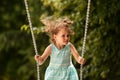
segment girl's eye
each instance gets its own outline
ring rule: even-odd
[[[62,35],[62,37],[66,37],[64,36],[69,37],[70,37],[70,35]]]
[[[67,37],[70,37],[70,35],[67,35]]]
[[[62,35],[62,37],[65,37],[65,35]]]

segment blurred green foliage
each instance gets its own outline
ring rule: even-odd
[[[83,76],[84,80],[120,80],[120,62],[119,64],[120,58],[120,41],[119,37],[120,33],[120,23],[119,21],[120,17],[119,12],[120,14],[120,0],[92,0],[91,3],[90,16],[88,32],[87,37],[85,57],[87,61],[83,68]],[[0,75],[0,80],[37,80],[36,63],[34,60],[34,56],[35,54],[32,42],[31,35],[28,24],[28,22],[25,9],[24,1],[16,0],[2,0],[0,4],[0,37],[0,70],[1,68]],[[35,36],[39,54],[41,55],[45,48],[49,43],[49,38],[45,33],[41,32],[41,28],[43,27],[43,24],[41,24],[40,19],[49,16],[60,17],[67,16],[72,20],[74,21],[73,28],[75,32],[75,36],[71,36],[71,42],[75,45],[77,49],[81,56],[81,51],[83,42],[84,28],[86,16],[87,0],[28,0],[30,13]],[[46,62],[41,66],[40,67],[40,76],[41,80],[44,80],[44,75],[47,65],[48,67],[49,61],[49,57]],[[79,74],[79,66],[80,66],[73,58],[73,62]]]

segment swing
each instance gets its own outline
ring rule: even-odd
[[[33,31],[32,24],[29,11],[27,0],[24,0],[26,11],[29,24],[32,38],[34,49],[36,56],[38,53],[37,47],[36,43]],[[91,0],[88,0],[87,9],[86,19],[85,26],[84,39],[82,48],[82,52],[81,57],[83,57],[85,52],[85,48],[86,42],[87,33],[89,18],[90,6]],[[40,80],[40,74],[39,65],[37,61],[36,65],[37,63],[37,80]],[[81,65],[80,68],[80,80],[82,80],[82,76],[83,70],[82,71],[83,65]]]

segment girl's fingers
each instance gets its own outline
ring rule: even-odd
[[[35,60],[38,60],[40,56],[39,55],[35,55]]]
[[[80,64],[85,64],[85,62],[86,62],[84,58],[80,57],[79,60]]]

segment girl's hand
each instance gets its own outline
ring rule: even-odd
[[[34,58],[36,61],[37,63],[38,61],[39,65],[42,65],[44,61],[41,57],[40,55],[35,55]]]
[[[40,57],[39,55],[35,55],[34,58],[37,62],[39,61]]]
[[[80,57],[79,56],[78,63],[79,63],[83,65],[84,63],[85,65],[85,61],[86,62],[84,58]]]

